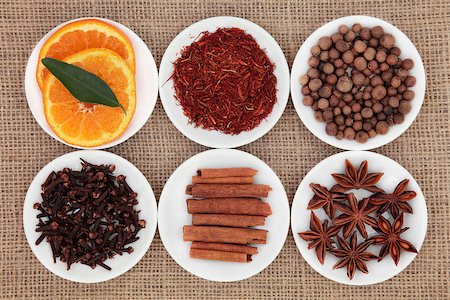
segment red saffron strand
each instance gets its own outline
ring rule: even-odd
[[[276,94],[276,88],[277,80],[273,73],[275,67],[268,57],[265,51],[260,47],[252,36],[237,28],[219,28],[214,33],[204,32],[199,40],[182,49],[181,56],[174,63],[174,72],[171,78],[174,82],[175,95],[190,123],[208,130],[215,130],[228,134],[235,135],[245,131],[249,131],[258,126],[272,111],[274,105],[277,101]]]

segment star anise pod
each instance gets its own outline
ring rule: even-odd
[[[334,240],[331,238],[339,232],[340,228],[335,226],[328,227],[328,220],[325,220],[323,224],[321,222],[319,218],[311,211],[310,224],[310,231],[298,233],[300,237],[306,241],[310,241],[308,248],[309,249],[315,248],[316,254],[318,259],[321,264],[323,264],[325,259],[326,251],[334,248],[333,246]]]
[[[371,239],[375,245],[383,245],[380,251],[379,256],[379,261],[381,260],[389,253],[397,266],[400,259],[401,248],[402,249],[409,252],[417,253],[416,248],[409,242],[401,238],[400,235],[404,232],[410,228],[408,227],[402,228],[403,224],[403,213],[396,217],[392,225],[390,222],[380,215],[378,219],[378,226],[373,228],[380,234],[371,238]]]
[[[377,226],[377,221],[369,215],[376,211],[378,207],[369,205],[369,198],[365,198],[364,200],[358,202],[358,201],[352,192],[348,196],[349,206],[342,203],[336,203],[335,205],[337,209],[343,213],[333,220],[333,225],[338,226],[344,226],[343,232],[344,238],[348,238],[354,230],[356,226],[359,231],[364,238],[368,239],[368,234],[365,227],[365,223],[371,226]]]
[[[407,178],[398,184],[393,193],[389,194],[383,193],[378,193],[370,197],[370,203],[379,207],[378,212],[380,214],[382,214],[388,210],[389,210],[394,218],[398,216],[402,212],[409,213],[413,213],[411,206],[406,202],[416,197],[416,192],[412,191],[405,191],[409,181]]]
[[[364,251],[375,241],[368,240],[358,245],[356,232],[354,232],[350,238],[350,243],[347,243],[344,239],[339,236],[337,237],[339,245],[343,249],[336,249],[332,250],[332,253],[341,259],[333,266],[333,269],[337,269],[347,267],[347,276],[351,279],[353,278],[356,270],[357,269],[364,273],[368,274],[368,270],[365,262],[371,260],[379,258],[371,253]]]
[[[327,188],[322,186],[318,184],[310,183],[310,187],[314,193],[313,197],[310,201],[308,205],[307,209],[314,210],[323,207],[327,215],[333,220],[335,213],[335,202],[341,202],[347,200],[347,195],[343,194],[330,192]]]
[[[354,189],[364,189],[371,192],[385,192],[374,185],[382,178],[383,173],[368,173],[368,164],[366,160],[362,162],[357,172],[353,166],[347,159],[345,162],[345,175],[343,174],[333,173],[332,175],[337,183],[330,191],[333,192],[343,193],[349,190]]]

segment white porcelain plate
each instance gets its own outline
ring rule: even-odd
[[[27,240],[33,252],[38,259],[48,270],[65,279],[77,282],[88,283],[93,283],[105,281],[116,277],[124,273],[130,269],[143,257],[150,246],[156,230],[157,222],[157,207],[155,197],[152,189],[149,183],[145,177],[135,166],[125,159],[117,155],[108,152],[96,150],[85,150],[73,152],[60,156],[49,163],[36,175],[31,184],[26,195],[23,212],[23,224]],[[130,254],[125,253],[121,256],[117,255],[112,259],[109,259],[104,262],[113,269],[109,271],[99,266],[94,269],[88,266],[78,263],[72,265],[70,270],[66,270],[66,264],[58,259],[56,263],[53,262],[52,253],[50,246],[44,239],[38,246],[34,244],[40,235],[35,231],[38,221],[37,216],[40,211],[33,209],[33,203],[42,202],[41,195],[41,186],[52,171],[58,171],[66,167],[76,170],[81,170],[80,158],[94,164],[113,164],[116,166],[115,175],[125,175],[128,183],[133,190],[138,193],[138,198],[139,204],[134,207],[140,211],[139,218],[146,220],[146,227],[142,229],[138,234],[139,240],[131,244],[135,251]]]
[[[100,146],[89,148],[92,149],[103,149],[115,146],[125,141],[131,137],[141,129],[147,121],[152,113],[157,100],[158,90],[158,71],[153,57],[149,49],[142,39],[135,33],[124,25],[110,20],[99,18],[95,18],[115,26],[126,34],[130,40],[134,49],[136,64],[136,70],[135,74],[136,80],[136,109],[132,119],[128,127],[123,134],[113,141]],[[87,148],[66,143],[57,136],[48,124],[45,117],[42,94],[36,79],[36,71],[39,54],[41,48],[47,39],[55,32],[63,26],[69,23],[83,19],[92,19],[91,17],[71,20],[59,25],[46,34],[38,43],[32,52],[29,58],[26,69],[25,78],[25,91],[29,107],[34,117],[43,130],[56,140],[73,147],[81,149]]]
[[[195,275],[208,280],[224,282],[243,280],[261,272],[277,257],[285,242],[289,226],[289,206],[287,196],[281,181],[270,167],[257,157],[242,151],[230,149],[217,149],[203,152],[192,157],[179,166],[168,180],[162,192],[159,202],[158,224],[160,237],[166,249],[175,261],[187,271]],[[191,183],[191,178],[199,168],[227,168],[230,167],[249,167],[259,170],[254,179],[257,184],[269,184],[273,189],[265,200],[270,204],[273,214],[266,218],[265,226],[255,227],[268,230],[267,244],[258,245],[258,254],[252,256],[252,261],[248,263],[241,263],[214,261],[194,259],[189,256],[190,242],[183,242],[183,226],[192,224],[192,217],[187,211],[186,199],[190,197],[184,194],[186,186]]]
[[[248,144],[258,139],[268,132],[277,122],[281,116],[286,106],[289,94],[289,70],[286,59],[281,48],[273,37],[261,27],[251,21],[234,17],[222,16],[205,19],[193,24],[185,29],[175,37],[168,47],[161,60],[159,85],[161,101],[166,112],[170,120],[180,132],[193,141],[208,147],[217,148],[233,148]],[[269,58],[275,65],[274,75],[277,77],[277,103],[274,105],[272,113],[255,128],[248,132],[243,132],[237,135],[229,135],[216,131],[211,131],[196,127],[188,122],[188,118],[183,114],[183,110],[175,98],[175,93],[173,84],[173,80],[169,80],[173,73],[174,69],[173,64],[181,54],[181,50],[195,41],[202,32],[206,31],[213,32],[220,28],[238,27],[253,36],[262,49],[265,49]]]
[[[349,150],[367,150],[377,148],[389,143],[406,131],[416,118],[420,110],[424,100],[426,82],[424,66],[421,58],[416,48],[409,38],[401,31],[390,23],[373,17],[357,15],[355,16],[348,16],[334,20],[324,25],[312,33],[303,43],[296,56],[292,67],[291,78],[291,94],[293,103],[298,115],[306,127],[317,137],[326,143],[338,148]],[[350,141],[345,139],[339,140],[336,137],[327,135],[325,131],[326,123],[317,121],[314,117],[314,112],[312,108],[304,105],[299,78],[309,70],[308,61],[311,55],[310,50],[318,41],[323,36],[329,36],[338,31],[338,27],[343,24],[351,27],[354,23],[359,23],[363,26],[371,28],[378,25],[383,27],[384,31],[393,35],[396,40],[396,46],[401,49],[401,53],[400,57],[403,59],[408,58],[412,59],[414,63],[414,67],[410,72],[411,75],[416,77],[416,85],[410,89],[415,92],[415,98],[411,101],[412,107],[411,111],[405,115],[405,119],[402,124],[391,126],[387,134],[383,135],[378,135],[370,139],[365,143],[360,143],[354,140]]]
[[[413,214],[404,213],[404,222],[403,227],[411,227],[401,237],[411,242],[419,252],[425,238],[427,227],[427,209],[423,193],[417,183],[408,171],[392,159],[376,153],[364,151],[347,151],[328,157],[315,166],[303,179],[296,192],[292,206],[291,221],[292,232],[297,246],[306,262],[321,275],[337,282],[352,285],[371,285],[387,280],[398,274],[410,264],[417,254],[402,250],[398,266],[397,267],[389,254],[381,261],[374,260],[367,262],[369,273],[365,274],[357,270],[352,281],[347,277],[346,268],[332,270],[339,259],[327,252],[324,265],[320,264],[313,249],[308,250],[308,242],[304,241],[297,233],[308,231],[311,211],[306,208],[313,194],[309,186],[310,183],[317,183],[330,189],[335,183],[330,173],[344,173],[346,158],[357,168],[364,160],[368,160],[369,173],[378,172],[384,173],[377,186],[389,193],[393,192],[398,183],[405,179],[409,179],[407,190],[415,191],[418,195],[408,202],[413,210]],[[363,190],[352,190],[348,192],[354,192],[358,200],[371,195],[371,193]],[[323,221],[328,217],[322,209],[313,210],[319,218]],[[373,245],[366,250],[378,256],[381,246]],[[370,237],[378,234],[367,225],[366,228]],[[382,214],[392,223],[393,218],[388,213]],[[364,240],[358,232],[358,244]]]

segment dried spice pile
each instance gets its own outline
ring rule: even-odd
[[[239,168],[203,168],[196,171],[198,175],[192,177],[192,185],[187,185],[186,194],[194,197],[186,200],[188,213],[192,215],[192,225],[184,225],[183,230],[183,241],[192,242],[190,249],[190,258],[246,263],[252,261],[252,255],[258,254],[258,248],[248,244],[266,244],[268,230],[252,228],[258,226],[264,226],[266,217],[272,214],[271,206],[260,198],[268,197],[271,190],[271,186],[259,184],[253,184],[257,170],[250,168],[243,167]]]
[[[309,231],[299,233],[300,237],[309,243],[308,249],[314,248],[319,262],[323,265],[327,251],[340,259],[333,267],[333,269],[347,267],[347,276],[352,279],[357,269],[364,273],[369,273],[365,261],[378,259],[380,261],[389,254],[397,266],[400,259],[401,250],[417,253],[416,248],[409,242],[399,236],[409,228],[403,226],[403,213],[413,214],[413,210],[407,202],[416,196],[415,191],[405,191],[410,181],[406,179],[400,182],[392,193],[387,193],[375,186],[384,173],[368,173],[368,166],[367,161],[363,161],[358,170],[346,159],[345,174],[332,174],[337,184],[330,189],[311,182],[310,186],[314,194],[308,205],[308,209],[313,210],[323,208],[331,221],[330,226],[328,218],[323,222],[311,211],[310,227]],[[345,193],[353,189],[363,189],[374,193],[372,195],[359,201],[353,193]],[[372,245],[382,245],[380,252],[376,255],[366,251]],[[366,226],[370,226],[376,231],[377,235],[369,237]],[[382,214],[388,212],[395,219],[391,224]],[[358,243],[357,231],[364,238],[364,242]],[[338,246],[334,243],[337,238]],[[336,211],[342,213],[337,216]]]
[[[311,56],[308,62],[310,69],[300,78],[301,90],[304,105],[309,106],[315,111],[315,118],[321,122],[326,122],[326,133],[339,139],[355,140],[364,143],[379,134],[383,135],[387,133],[391,125],[404,123],[404,116],[411,111],[411,101],[415,96],[415,92],[411,89],[416,83],[416,78],[408,73],[414,66],[412,59],[400,59],[401,49],[395,46],[395,37],[389,33],[385,33],[381,26],[376,26],[372,28],[363,27],[359,24],[354,24],[350,29],[345,25],[339,26],[338,32],[330,36],[323,36],[315,46],[311,48]]]
[[[41,212],[37,216],[39,220],[36,231],[42,233],[36,242],[38,246],[45,238],[51,247],[55,264],[57,258],[66,263],[69,271],[71,264],[79,262],[94,268],[98,265],[110,271],[112,269],[104,263],[106,259],[113,258],[116,254],[131,253],[134,249],[129,245],[138,240],[137,234],[146,224],[146,220],[139,220],[139,211],[134,210],[134,205],[138,205],[137,194],[127,184],[125,176],[121,175],[116,177],[112,174],[115,169],[115,165],[94,165],[82,160],[82,168],[80,172],[65,168],[61,171],[51,173],[42,186],[42,203],[35,203],[33,207]]]
[[[237,28],[219,28],[214,33],[204,32],[199,40],[194,42],[182,50],[181,55],[174,63],[174,72],[172,76],[177,100],[181,106],[190,123],[208,130],[214,130],[233,135],[256,128],[271,112],[276,101],[276,86],[277,80],[273,73],[275,67],[266,54],[260,47],[252,36]]]

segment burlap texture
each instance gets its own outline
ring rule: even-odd
[[[0,0],[0,123],[0,160],[0,274],[1,278],[0,298],[49,299],[270,299],[450,299],[449,283],[450,257],[449,154],[450,32],[450,4],[449,0],[429,1],[404,0],[400,1],[286,1],[272,0],[230,2],[226,1],[165,1],[75,0],[64,2],[53,0],[32,1],[16,0],[12,1]],[[27,245],[22,226],[22,205],[27,188],[36,173],[46,164],[57,156],[75,150],[54,140],[39,127],[28,108],[24,92],[24,71],[29,54],[39,39],[54,26],[70,19],[87,16],[105,17],[119,22],[131,28],[147,43],[158,63],[169,42],[184,28],[196,21],[210,16],[231,15],[246,18],[259,24],[272,34],[281,46],[290,65],[300,45],[312,31],[330,20],[352,14],[364,14],[382,18],[398,27],[410,37],[423,58],[427,76],[427,90],[424,104],[418,118],[402,136],[390,144],[375,150],[396,160],[410,171],[421,186],[427,201],[429,220],[428,234],[419,255],[407,269],[389,281],[369,287],[353,287],[337,284],[321,276],[308,266],[299,253],[290,234],[278,258],[264,271],[250,279],[235,283],[220,284],[200,279],[186,272],[171,259],[157,235],[145,257],[130,271],[114,280],[99,284],[78,284],[61,279],[47,271],[36,259]],[[302,124],[290,102],[277,125],[265,137],[241,149],[259,157],[269,164],[281,178],[291,199],[302,177],[319,161],[339,151],[315,138]],[[158,198],[165,182],[178,165],[191,156],[207,149],[190,141],[175,129],[158,103],[151,118],[138,134],[126,142],[109,150],[130,160],[147,176]]]

